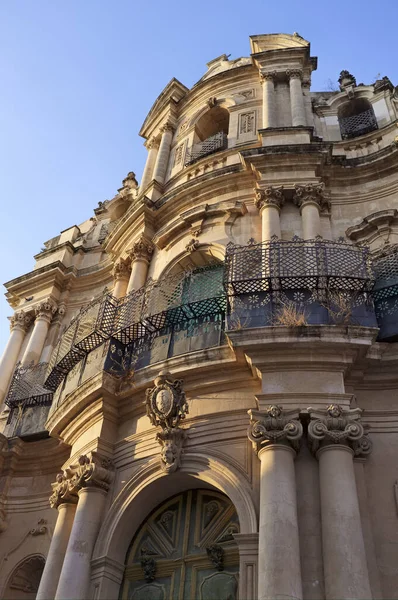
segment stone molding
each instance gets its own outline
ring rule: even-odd
[[[303,432],[303,428],[299,420],[299,410],[283,410],[282,406],[274,405],[270,405],[266,410],[260,411],[250,409],[248,413],[250,417],[250,423],[248,431],[248,436],[253,445],[253,449],[258,453],[262,448],[272,444],[282,444],[290,446],[295,450],[298,451]]]
[[[130,257],[133,262],[136,260],[144,260],[149,264],[153,255],[154,247],[153,243],[142,235],[136,242],[134,242],[131,248],[128,252]]]
[[[157,433],[156,438],[161,447],[161,467],[167,474],[176,471],[179,467],[181,463],[182,446],[186,437],[186,431],[178,426],[185,417],[188,412],[188,405],[186,399],[185,393],[182,388],[183,380],[173,380],[168,372],[162,370],[154,381],[155,387],[146,389],[146,403],[147,415],[152,425],[159,427],[162,429]]]
[[[268,72],[260,72],[260,79],[261,83],[264,83],[266,81],[270,81],[275,82],[276,76],[277,76],[277,72],[275,71],[272,71]]]
[[[21,329],[22,331],[26,333],[30,326],[32,322],[32,317],[30,314],[26,313],[22,310],[14,313],[10,320],[10,332],[15,328]]]
[[[255,189],[255,206],[260,210],[268,206],[273,206],[280,211],[284,203],[283,186],[278,187],[271,186],[261,189]]]
[[[130,277],[131,269],[130,260],[127,258],[121,258],[115,263],[114,267],[113,272],[114,279],[117,281],[121,279],[127,279]]]
[[[343,409],[339,404],[331,404],[324,410],[316,410],[312,408],[308,408],[308,412],[310,416],[311,420],[308,427],[308,440],[310,449],[315,455],[319,449],[332,445],[343,445],[351,448],[355,456],[359,457],[369,455],[372,449],[372,443],[364,429],[361,420],[361,409]]]
[[[51,299],[47,299],[39,303],[35,308],[35,315],[36,319],[46,320],[49,324],[57,311],[57,306]]]
[[[53,492],[49,500],[51,507],[55,508],[64,503],[77,503],[78,499],[77,493],[84,488],[97,488],[107,492],[114,478],[114,467],[112,461],[104,457],[93,451],[90,456],[84,455],[80,456],[77,463],[71,465],[57,475],[55,483],[51,484]]]
[[[309,184],[301,185],[297,184],[294,189],[295,193],[293,199],[294,202],[301,210],[303,206],[308,203],[316,204],[321,211],[328,210],[330,209],[330,201],[324,197],[325,183],[307,183]]]
[[[289,80],[294,78],[302,80],[303,76],[303,74],[302,70],[298,69],[291,69],[293,70],[288,70],[287,69],[286,74]]]

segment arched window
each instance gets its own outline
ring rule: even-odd
[[[6,600],[35,600],[43,570],[45,563],[44,557],[39,556],[31,556],[18,565],[11,575],[3,597]]]
[[[377,121],[371,103],[366,98],[357,98],[349,101],[340,106],[338,110],[338,117],[341,134],[343,140],[358,137],[370,132],[378,129]]]
[[[200,117],[196,124],[193,145],[187,153],[186,165],[191,164],[203,157],[227,148],[227,140],[229,124],[229,113],[227,109],[221,107],[216,104]]]
[[[190,490],[165,502],[148,517],[136,535],[127,556],[127,561],[121,596],[122,600],[165,600],[170,597],[180,600],[191,598],[198,600],[236,600],[238,596],[238,584],[239,562],[238,548],[233,536],[239,532],[239,521],[234,507],[228,497],[220,493],[209,490]]]

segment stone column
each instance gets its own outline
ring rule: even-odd
[[[10,336],[0,361],[0,406],[4,399],[8,389],[12,375],[14,371],[23,342],[25,336],[31,322],[31,317],[23,311],[19,311],[14,314],[10,322]]]
[[[51,506],[58,509],[58,516],[45,565],[36,598],[36,600],[48,600],[55,597],[56,592],[73,524],[75,515],[77,500],[77,496],[69,493],[68,486],[63,477],[63,474],[59,474],[56,483],[52,484],[53,489],[53,493],[50,499]]]
[[[159,150],[156,159],[154,170],[153,179],[163,185],[166,174],[169,159],[171,142],[172,142],[173,132],[172,126],[167,122],[161,129],[162,135]]]
[[[108,459],[102,458],[96,452],[92,452],[90,458],[85,455],[80,457],[78,465],[71,465],[62,475],[72,493],[78,495],[78,502],[75,516],[63,564],[56,593],[55,600],[86,600],[88,596],[90,583],[90,564],[92,554],[103,515],[106,495],[114,475],[112,464]]]
[[[255,192],[256,197],[255,204],[258,209],[259,209],[262,220],[262,241],[265,242],[270,241],[273,236],[281,238],[280,216],[280,212],[284,202],[283,187],[274,187],[270,186],[263,189],[256,189]]]
[[[149,266],[153,253],[154,247],[151,241],[142,236],[133,244],[133,245],[129,252],[131,259],[131,273],[127,289],[127,294],[136,291],[145,285]]]
[[[124,297],[127,292],[127,288],[131,271],[130,261],[127,257],[126,259],[121,258],[115,263],[113,271],[114,282],[114,287],[112,293],[113,296],[118,299]]]
[[[159,148],[159,142],[156,138],[152,138],[145,144],[148,149],[148,154],[147,159],[141,181],[140,188],[140,193],[143,192],[152,180],[153,178],[153,173]]]
[[[322,235],[322,231],[320,213],[325,210],[329,210],[330,204],[328,200],[324,196],[324,183],[313,183],[304,185],[296,185],[295,190],[294,201],[300,209],[302,221],[303,239],[306,240],[314,239]]]
[[[266,72],[260,74],[263,91],[263,109],[262,113],[263,129],[272,127],[276,127],[276,108],[275,87],[275,83],[276,71],[271,72]]]
[[[286,73],[289,79],[291,108],[292,122],[292,126],[307,126],[302,85],[302,72],[299,70],[288,70]]]
[[[308,430],[308,437],[311,449],[319,461],[322,533],[326,600],[333,600],[337,598],[344,600],[348,599],[363,600],[372,598],[362,528],[356,484],[353,460],[354,455],[361,456],[369,454],[371,450],[371,443],[360,422],[361,409],[347,410],[333,403],[324,412],[308,408],[311,419]]]
[[[36,306],[35,311],[36,316],[32,333],[21,361],[23,365],[37,364],[41,356],[47,336],[51,321],[57,310],[57,306],[51,299],[47,299]]]
[[[295,600],[302,598],[302,590],[297,512],[294,460],[303,432],[302,425],[297,419],[300,413],[296,410],[284,411],[278,406],[271,406],[263,412],[252,410],[248,410],[250,417],[249,438],[252,442],[261,462],[259,535],[258,600],[273,600],[280,598]]]

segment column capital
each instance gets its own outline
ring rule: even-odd
[[[289,80],[292,79],[298,79],[302,80],[303,74],[302,70],[298,69],[292,69],[286,71],[286,74]]]
[[[341,445],[351,448],[355,456],[362,457],[370,454],[372,447],[372,443],[361,422],[361,415],[362,411],[359,408],[346,410],[337,404],[331,404],[324,411],[311,408],[307,409],[311,419],[308,428],[308,438],[310,449],[315,455],[321,449],[330,446]]]
[[[116,281],[123,279],[128,279],[130,275],[131,271],[130,258],[120,258],[115,264],[113,270],[113,276]]]
[[[166,122],[163,126],[161,126],[160,130],[162,134],[168,131],[174,132],[174,128],[170,122]]]
[[[266,81],[270,81],[274,82],[277,75],[277,73],[274,69],[274,71],[264,72],[260,72],[260,79],[261,83],[264,83]]]
[[[285,411],[281,406],[271,405],[264,411],[259,411],[250,409],[248,413],[250,417],[250,423],[248,431],[248,436],[253,446],[253,448],[258,454],[261,449],[273,444],[282,444],[292,447],[296,452],[299,450],[300,440],[303,434],[303,427],[298,419],[299,415],[299,410],[291,410]]]
[[[134,242],[131,248],[128,252],[129,256],[130,256],[132,261],[139,260],[143,260],[149,263],[153,255],[154,247],[153,243],[142,235],[136,242]]]
[[[322,183],[310,183],[302,185],[296,184],[294,189],[295,193],[293,199],[294,203],[301,209],[307,203],[311,203],[317,205],[321,211],[330,209],[330,202],[324,195],[325,188],[325,184],[321,182]]]
[[[283,186],[277,187],[269,186],[261,189],[255,189],[255,203],[256,207],[260,210],[267,206],[274,206],[280,211],[284,203]]]
[[[114,477],[114,467],[112,461],[107,458],[103,457],[98,453],[93,451],[89,456],[85,455],[81,455],[78,460],[77,464],[73,464],[57,475],[56,482],[52,484],[53,492],[50,498],[50,505],[55,508],[64,503],[75,503],[79,500],[77,495],[80,490],[84,488],[97,488],[107,493]]]
[[[22,310],[14,313],[10,320],[10,331],[13,331],[15,329],[19,329],[26,333],[32,321],[32,316],[28,313],[27,313]]]
[[[36,320],[40,319],[50,323],[57,311],[57,304],[51,299],[49,298],[36,305],[35,310]]]
[[[153,149],[151,148],[156,148],[158,149],[160,145],[160,142],[158,138],[154,137],[153,137],[148,140],[147,141],[145,144],[148,150]]]

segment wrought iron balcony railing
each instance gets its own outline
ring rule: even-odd
[[[192,164],[200,159],[204,157],[212,154],[219,151],[226,149],[228,145],[228,140],[227,136],[224,132],[220,132],[199,143],[195,144],[187,151],[185,161],[185,166]]]
[[[379,257],[374,260],[374,267],[376,282],[373,291],[373,296],[378,324],[380,329],[379,333],[378,340],[383,341],[398,341],[398,247],[394,246],[386,254]]]
[[[373,109],[369,109],[355,115],[347,117],[341,117],[339,120],[340,129],[343,140],[358,137],[370,132],[378,129],[378,125]]]

